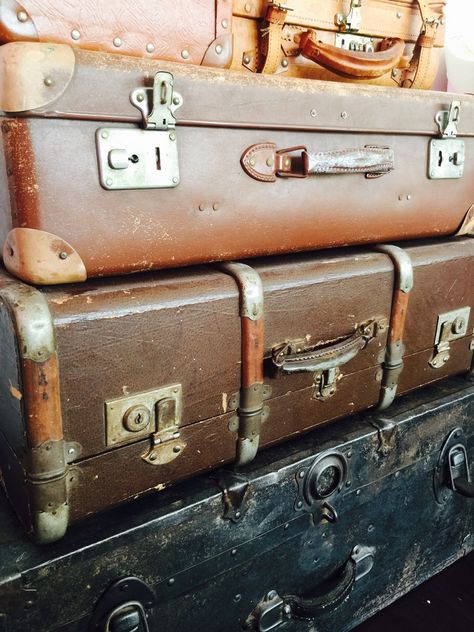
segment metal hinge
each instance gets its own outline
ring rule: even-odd
[[[452,101],[448,110],[441,110],[436,115],[435,120],[439,128],[439,138],[431,140],[430,144],[429,159],[429,167],[428,174],[430,179],[452,179],[462,177],[464,171],[465,151],[465,145],[464,141],[457,138],[461,105],[460,101]]]
[[[349,31],[356,32],[360,30],[362,23],[362,15],[361,11],[362,7],[362,0],[351,0],[350,10],[348,14],[340,13],[335,14],[335,22],[337,26],[339,26],[342,31]]]
[[[450,359],[450,343],[467,335],[471,308],[466,307],[438,315],[438,319],[434,342],[435,348],[435,352],[429,363],[432,368],[439,369]]]
[[[96,135],[100,181],[103,187],[110,190],[158,188],[175,188],[179,183],[180,178],[179,169],[175,111],[184,103],[181,95],[174,91],[174,79],[172,73],[161,71],[155,74],[153,87],[135,89],[130,96],[131,103],[140,110],[144,129],[135,129],[114,127],[98,128]]]

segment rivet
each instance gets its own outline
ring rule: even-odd
[[[44,80],[44,84],[48,87],[50,87],[53,83],[53,82],[52,78],[48,77],[47,76]]]
[[[251,7],[250,3],[246,3],[244,6],[244,10],[248,13],[251,11]]]
[[[300,479],[303,479],[305,476],[305,470],[304,472],[303,470],[299,472],[298,475]]]
[[[398,197],[399,201],[405,200],[404,199],[404,195],[400,194],[399,195]]]
[[[243,62],[246,64],[249,64],[251,61],[251,57],[249,55],[245,55],[243,58]]]
[[[176,393],[174,394],[178,393],[179,389],[178,388],[174,388],[173,391],[173,393]]]
[[[342,112],[341,113],[341,118],[346,119],[347,117],[347,113],[348,112],[344,111]]]
[[[155,47],[152,43],[148,43],[146,46],[146,51],[149,53],[153,53],[155,49]]]
[[[359,488],[356,492],[356,494],[358,497],[361,493],[361,491]]]
[[[412,195],[410,194],[409,193],[406,197],[406,198],[408,201],[412,199]]]
[[[241,512],[239,511],[238,510],[235,514],[235,518],[238,519],[241,517]]]
[[[371,523],[368,527],[368,532],[370,533],[374,531],[375,528]]]
[[[222,45],[218,44],[215,48],[216,54],[221,54],[223,49]]]
[[[103,139],[107,139],[109,135],[108,131],[105,130],[101,132],[101,136]]]
[[[445,24],[445,18],[443,17],[441,18],[440,19],[440,24],[443,25]]]
[[[291,160],[288,158],[287,157],[284,161],[284,166],[287,168],[291,166]]]
[[[270,600],[275,598],[277,594],[276,591],[273,590],[269,592],[267,596]]]
[[[178,177],[174,176],[176,177],[173,177],[172,182],[175,184],[177,184],[179,180]]]
[[[391,75],[392,73],[392,77],[396,77],[398,73],[399,72],[395,69],[393,69]]]
[[[68,254],[66,252],[62,251],[61,253],[60,251],[59,257],[60,259],[65,260],[67,258]]]
[[[402,13],[399,11],[396,13],[396,17],[399,19],[402,17]]]
[[[113,39],[113,45],[116,47],[120,47],[122,45],[122,41],[121,38],[117,37]]]
[[[291,613],[291,609],[290,605],[286,604],[283,608],[283,610],[284,614],[289,615]]]
[[[221,24],[224,29],[228,28],[228,21],[227,19],[223,19],[221,22]]]
[[[347,458],[350,458],[348,459],[352,458],[352,453],[353,455],[352,451],[348,451],[347,454]]]
[[[284,526],[284,530],[288,530],[289,529],[289,525],[287,522]]]
[[[300,508],[299,509],[303,507],[303,503],[300,499],[300,501],[298,501],[296,506],[298,507],[296,508]]]
[[[316,109],[312,109],[310,112],[310,114],[313,118],[317,116],[317,112]]]
[[[107,178],[106,181],[106,185],[108,186],[112,186],[113,184],[113,180],[111,178]]]
[[[178,96],[174,96],[172,100],[173,104],[175,105],[179,105],[180,103],[180,98]]]
[[[398,471],[395,473],[395,477],[398,478],[400,475],[400,471]]]
[[[157,459],[157,455],[154,453],[152,453],[149,458],[150,461],[155,461]]]
[[[282,67],[287,68],[288,66],[288,61],[287,59],[283,59],[281,63]]]
[[[179,446],[174,446],[173,448],[173,452],[175,453],[179,453],[181,451],[181,447]]]
[[[256,159],[254,158],[250,158],[249,161],[250,166],[255,166],[256,162]]]
[[[347,486],[345,487],[350,487],[352,483],[350,480],[348,480],[345,485]]]
[[[435,175],[435,171],[431,171],[430,173],[431,177],[434,177]]]
[[[272,167],[274,163],[273,159],[272,158],[268,158],[266,161],[266,165],[269,167]]]
[[[76,29],[75,29],[71,31],[71,38],[74,40],[79,40],[81,36],[80,32]]]
[[[242,598],[241,594],[236,594],[233,599],[234,601],[234,602],[238,603]]]
[[[205,209],[205,205],[203,204],[199,204],[199,211],[204,211]]]
[[[19,22],[26,22],[28,19],[28,14],[24,11],[18,11],[17,14],[17,18]]]
[[[136,95],[136,100],[139,102],[143,102],[145,97],[144,93],[141,92]]]
[[[176,134],[173,132],[172,132],[169,134],[169,138],[171,141],[175,141],[176,139]]]
[[[214,203],[212,207],[214,211],[218,211],[219,209],[220,208],[218,203]]]
[[[189,57],[189,51],[187,49],[183,49],[181,52],[181,57],[184,59],[188,59]]]
[[[237,550],[236,549],[232,549],[231,554],[233,556],[235,556],[237,554]]]
[[[168,583],[169,586],[173,585],[175,583],[175,579],[174,578],[170,578],[167,583]]]
[[[68,449],[68,454],[72,455],[73,454],[75,453],[75,449],[71,447],[71,448]]]

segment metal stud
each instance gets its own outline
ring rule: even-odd
[[[216,54],[221,54],[223,49],[222,45],[218,44],[215,48]]]
[[[172,141],[175,141],[176,140],[176,136],[175,132],[171,132],[169,135],[169,139]]]
[[[283,59],[281,63],[282,67],[287,68],[288,66],[288,61],[287,59]]]
[[[256,159],[252,157],[252,158],[249,159],[249,162],[250,166],[255,166],[256,164]]]
[[[116,47],[120,47],[122,45],[122,41],[121,38],[117,37],[113,39],[113,45]]]
[[[316,109],[312,109],[310,112],[310,114],[313,118],[317,116],[317,112]]]
[[[178,96],[174,96],[172,100],[173,104],[175,105],[179,105],[180,103],[181,102],[179,97]]]
[[[251,57],[248,55],[244,55],[243,60],[244,64],[250,64],[251,60]]]
[[[205,205],[201,203],[198,208],[199,208],[199,211],[203,212],[205,209]]]
[[[341,117],[342,119],[346,119],[347,117],[348,116],[346,111],[342,111],[341,113]]]
[[[172,182],[175,184],[177,184],[179,181],[178,176],[177,178],[176,176],[172,178]]]
[[[111,186],[113,185],[113,180],[111,178],[107,178],[106,183],[106,185],[110,187]],[[155,456],[153,455],[149,458],[152,459],[152,456]]]
[[[397,11],[396,16],[399,20],[402,16],[402,13],[399,11]]]
[[[274,163],[273,159],[272,158],[268,158],[266,161],[266,165],[269,167],[272,167]]]
[[[48,87],[52,86],[53,82],[52,78],[48,77],[47,76],[44,80],[44,84]]]
[[[136,95],[136,100],[139,102],[143,102],[145,97],[144,93],[141,92]]]
[[[101,132],[101,136],[103,139],[107,139],[109,135],[108,131],[105,130]]]
[[[227,29],[228,27],[228,21],[227,19],[223,19],[221,22],[221,24],[222,28]]]
[[[81,36],[80,32],[76,29],[75,29],[71,31],[71,38],[74,40],[79,40]]]
[[[189,51],[187,49],[183,49],[181,52],[181,57],[184,59],[188,59],[189,57]]]
[[[149,53],[153,53],[155,49],[155,47],[152,43],[148,43],[146,46],[146,51]]]
[[[25,11],[21,10],[17,12],[17,17],[18,21],[23,23],[27,21],[28,19],[28,15]]]
[[[214,211],[218,211],[219,209],[220,208],[218,203],[214,203],[212,207]]]
[[[61,260],[65,260],[68,256],[68,254],[66,252],[62,251],[61,253],[60,251],[59,257]]]

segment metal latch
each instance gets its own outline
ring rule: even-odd
[[[342,13],[337,13],[335,16],[335,22],[337,26],[339,26],[342,31],[359,31],[361,27],[362,21],[362,15],[361,11],[362,5],[362,0],[351,0],[351,3],[349,13],[346,14]]]
[[[325,401],[334,396],[337,390],[337,381],[341,373],[339,367],[331,368],[321,371],[316,371],[314,374],[314,387],[313,398],[321,401]]]
[[[471,479],[469,463],[466,445],[468,444],[462,428],[457,427],[450,432],[443,445],[434,474],[434,491],[437,502],[441,505],[450,499],[450,491],[469,498],[474,498],[474,484]]]
[[[467,307],[442,314],[438,316],[437,326],[434,340],[435,350],[434,356],[429,362],[430,366],[436,369],[441,368],[450,358],[450,343],[467,335],[471,308]]]
[[[464,171],[465,151],[465,145],[464,141],[457,138],[461,105],[460,101],[453,101],[448,110],[441,110],[435,115],[435,120],[439,128],[439,138],[431,140],[430,145],[428,174],[430,179],[452,179],[462,177]]]
[[[137,129],[110,127],[97,129],[96,136],[100,181],[103,188],[111,190],[158,188],[175,188],[180,182],[175,112],[184,103],[181,95],[174,91],[174,79],[172,73],[161,71],[155,74],[153,87],[135,89],[130,96],[131,103],[141,111],[144,129]]]
[[[354,35],[350,33],[335,33],[335,43],[336,47],[347,50],[363,52],[374,52],[374,39],[366,36]]]
[[[106,428],[106,446],[112,446],[134,442],[141,438],[151,436],[151,447],[141,456],[145,461],[153,465],[159,465],[168,463],[178,457],[187,445],[180,437],[180,429],[182,414],[182,387],[180,383],[108,401],[105,404]]]

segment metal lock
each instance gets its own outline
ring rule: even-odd
[[[183,104],[183,99],[174,89],[174,79],[172,73],[160,71],[155,74],[153,88],[138,88],[131,93],[130,98],[133,105],[139,109],[142,115],[144,129],[116,128],[99,128],[96,134],[100,182],[105,189],[112,190],[158,188],[172,188],[178,186],[180,179],[179,169],[175,112]]]
[[[348,479],[348,462],[344,454],[337,452],[329,452],[318,456],[311,465],[308,470],[302,469],[297,473],[296,478],[298,489],[298,496],[295,503],[295,510],[305,510],[311,512],[319,508],[321,512],[321,517],[328,522],[336,522],[338,516],[333,506],[329,504],[328,499],[337,494],[342,490]]]
[[[438,317],[434,343],[435,348],[435,352],[429,363],[432,368],[439,369],[450,359],[450,343],[467,335],[471,309],[469,306],[441,314]]]
[[[373,38],[351,34],[352,33],[335,33],[335,46],[342,49],[354,51],[369,52],[374,52],[374,42]]]
[[[456,138],[458,131],[457,127],[460,119],[460,111],[461,105],[459,101],[453,101],[448,110],[439,111],[436,116],[435,120],[439,128],[439,138],[431,140],[430,144],[429,157],[428,175],[430,179],[453,179],[462,177],[464,171],[465,151],[465,145],[464,141]]]

